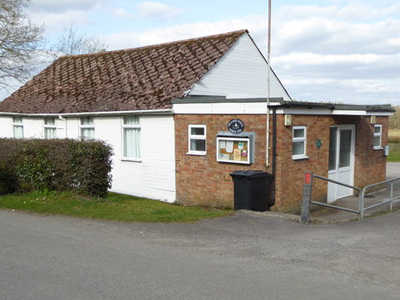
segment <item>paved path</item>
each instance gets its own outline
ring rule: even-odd
[[[204,221],[192,224],[147,224],[139,223],[127,224],[51,216],[44,216],[10,211],[0,210],[0,300],[48,300],[155,299],[185,299],[230,300],[275,299],[319,300],[349,299],[356,300],[399,299],[400,257],[400,211],[361,222],[321,225],[304,225],[291,220],[250,213],[238,212],[232,217]]]

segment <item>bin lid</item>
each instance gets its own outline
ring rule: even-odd
[[[259,170],[237,170],[231,173],[230,174],[231,177],[239,177],[256,178],[272,177],[272,174]]]

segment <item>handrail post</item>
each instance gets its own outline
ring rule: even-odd
[[[364,216],[364,196],[365,188],[364,188],[360,191],[359,192],[359,220],[363,220]]]
[[[360,192],[359,200],[357,201],[359,201],[360,217],[359,219],[362,220],[364,220],[364,216],[365,196],[364,198],[365,192],[365,188],[367,187],[364,187]]]
[[[304,176],[303,193],[302,205],[301,214],[301,220],[300,218],[301,223],[306,223],[306,224],[310,222],[310,206],[312,191],[313,173],[311,172],[306,172]]]
[[[393,209],[393,202],[394,194],[393,196],[394,192],[393,189],[394,181],[391,181],[390,190],[390,211],[394,210]]]

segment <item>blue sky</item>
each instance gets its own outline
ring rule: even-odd
[[[378,1],[360,0],[323,0],[319,1],[283,0],[272,0],[272,43],[271,64],[293,99],[305,101],[317,101],[365,104],[380,104],[387,103],[400,106],[400,4],[398,0],[382,0]],[[46,30],[46,37],[50,40],[62,31],[63,26],[73,23],[80,33],[97,36],[107,45],[109,50],[135,47],[196,37],[242,29],[247,29],[262,52],[266,52],[267,30],[268,0],[212,0],[193,1],[189,0],[132,1],[128,0],[33,0],[28,12],[33,22],[44,23]]]

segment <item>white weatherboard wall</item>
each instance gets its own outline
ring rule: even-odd
[[[12,117],[4,116],[0,116],[0,138],[11,138],[13,135],[12,121]]]
[[[190,95],[226,96],[228,98],[266,98],[268,95],[268,64],[248,34],[243,34],[236,43],[217,63],[205,76],[192,87]],[[282,98],[285,100],[292,100],[274,73],[270,71],[270,97]]]
[[[175,153],[174,130],[174,123],[172,115],[140,115],[141,135],[141,162],[127,161],[122,160],[122,128],[123,116],[94,116],[95,138],[102,140],[112,146],[114,152],[112,168],[112,175],[113,179],[111,191],[170,202],[174,202],[176,197],[175,186]],[[57,119],[56,123],[57,129],[57,137],[62,138],[70,138],[75,139],[79,138],[79,126],[80,122],[78,117],[65,117],[59,118],[55,115]],[[40,117],[23,116],[24,138],[44,138],[44,118]],[[13,138],[12,117],[8,116],[0,116],[0,138]]]
[[[176,197],[175,186],[175,153],[174,130],[174,124],[172,115],[164,116],[140,116],[141,134],[141,162],[122,160],[122,117],[103,117],[95,119],[96,130],[95,134],[96,138],[103,140],[112,145],[114,149],[113,166],[112,174],[113,178],[112,191],[120,193],[144,197],[170,202],[174,202]]]

